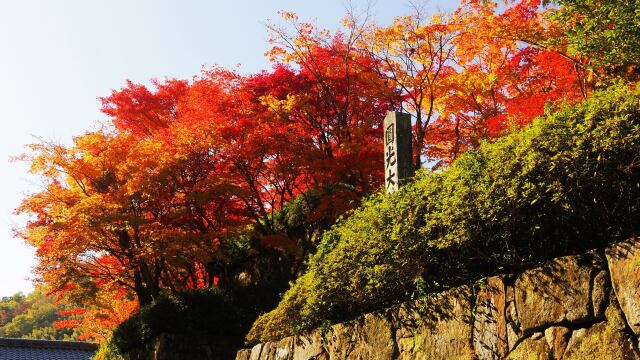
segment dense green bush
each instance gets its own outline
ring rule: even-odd
[[[278,274],[279,269],[263,256],[261,264],[253,265],[269,271],[273,278],[267,276],[255,277],[262,281],[258,284],[229,284],[227,288],[214,287],[175,293],[165,293],[150,305],[142,307],[132,316],[115,329],[110,343],[104,347],[105,359],[116,358],[117,353],[126,354],[135,349],[139,349],[162,334],[184,339],[193,338],[211,337],[212,344],[216,344],[216,338],[220,340],[220,345],[227,351],[236,350],[243,346],[243,338],[258,315],[268,309],[273,309],[277,304],[286,284],[282,284],[279,278],[282,274]]]
[[[366,312],[410,299],[425,292],[435,291],[493,273],[516,270],[559,255],[584,251],[636,233],[640,228],[640,94],[621,85],[595,94],[582,104],[555,111],[550,110],[530,126],[465,154],[444,171],[418,174],[414,183],[389,196],[380,194],[366,201],[363,206],[324,235],[316,255],[311,259],[308,270],[285,295],[276,309],[258,318],[247,337],[249,341],[268,340],[306,331],[327,322],[342,321]]]
[[[235,301],[224,291],[216,288],[205,289],[161,296],[157,301],[140,309],[137,313],[120,325],[114,332],[112,341],[120,352],[124,353],[131,349],[136,348],[155,338],[162,333],[186,335],[193,334],[231,337],[236,336],[241,338],[255,317],[249,315],[250,311],[246,310],[241,303]]]

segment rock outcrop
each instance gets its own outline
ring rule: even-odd
[[[612,246],[602,252],[595,251],[585,254],[558,258],[538,268],[527,270],[520,274],[489,277],[482,285],[474,287],[464,286],[363,316],[353,321],[335,325],[326,330],[265,343],[238,352],[236,360],[371,359],[480,359],[542,359],[546,360],[575,359],[640,359],[638,348],[638,335],[640,331],[640,239],[631,239]]]
[[[608,248],[606,252],[609,270],[614,290],[624,314],[627,323],[636,335],[640,335],[640,285],[640,247],[640,242],[635,239],[616,244]]]

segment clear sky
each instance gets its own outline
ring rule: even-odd
[[[278,20],[277,10],[292,10],[305,20],[315,21],[321,27],[335,29],[346,8],[345,0],[105,0],[0,0],[0,180],[0,297],[20,291],[31,292],[31,268],[35,264],[34,251],[20,240],[12,237],[12,229],[23,225],[24,220],[11,214],[23,195],[37,189],[38,180],[27,175],[27,164],[10,162],[9,158],[24,152],[24,145],[35,141],[35,136],[68,144],[72,136],[96,128],[98,122],[106,120],[99,111],[98,97],[108,95],[112,89],[121,87],[127,79],[137,82],[146,82],[151,78],[190,78],[200,72],[202,66],[219,65],[232,68],[239,64],[241,72],[253,72],[270,67],[263,54],[268,48],[265,19]],[[376,22],[387,25],[393,17],[408,12],[407,2],[400,0],[378,0],[373,3]],[[452,10],[457,0],[434,0],[426,4],[428,12]],[[353,6],[363,8],[367,0],[352,0]]]

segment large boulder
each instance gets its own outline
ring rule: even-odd
[[[517,278],[515,285],[515,299],[520,330],[526,334],[557,324],[586,322],[594,319],[591,289],[592,280],[603,268],[603,259],[595,253],[589,253],[584,255],[568,256],[558,258],[538,268],[526,271]]]
[[[592,289],[592,305],[595,319],[603,319],[605,315],[605,311],[608,305],[609,298],[609,294],[611,290],[611,286],[609,280],[610,276],[608,271],[602,270],[594,277]]]
[[[263,347],[259,358],[263,360],[291,360],[293,356],[294,337],[288,337],[277,341],[269,342],[265,343]]]
[[[327,346],[330,359],[345,359],[364,360],[368,359],[389,360],[394,358],[395,344],[394,337],[391,324],[383,312],[379,312],[365,315],[354,321],[333,326],[331,330],[331,334],[327,336]]]
[[[634,343],[629,334],[625,332],[626,328],[622,313],[615,298],[612,298],[610,306],[605,311],[606,321],[599,322],[590,327],[574,331],[565,352],[563,359],[568,360],[583,360],[587,359],[610,360],[634,360],[639,358],[634,349]]]
[[[477,296],[473,326],[473,344],[475,353],[479,360],[491,359],[492,360],[502,359],[508,351],[507,340],[507,324],[505,316],[506,300],[506,287],[502,277],[490,277],[482,289]]]
[[[307,360],[309,359],[322,360],[328,359],[328,355],[323,344],[323,340],[318,331],[312,333],[295,337],[294,342],[293,355],[292,360]]]
[[[236,360],[249,360],[250,358],[251,353],[251,349],[241,349],[243,350],[239,350],[236,355]]]
[[[544,337],[531,337],[521,341],[511,353],[505,358],[508,360],[551,360],[552,358],[551,351]]]
[[[251,350],[249,356],[249,360],[258,360],[262,359],[261,356],[263,348],[267,345],[265,344],[256,344]]]
[[[397,325],[396,338],[399,354],[398,359],[428,359],[432,360],[473,359],[473,351],[470,343],[472,327],[471,318],[472,304],[469,299],[471,288],[464,286],[449,291],[427,297],[420,301],[401,306],[398,312],[399,323]]]
[[[606,255],[613,287],[621,308],[630,327],[636,335],[640,335],[640,239],[634,238],[610,246],[606,251]]]
[[[565,327],[559,326],[552,326],[554,327],[547,328],[544,333],[546,342],[549,348],[554,359],[561,359],[564,352],[570,339],[571,334],[571,330]]]

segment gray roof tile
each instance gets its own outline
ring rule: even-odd
[[[33,340],[23,339],[0,338],[0,360],[89,360],[95,352],[97,348],[96,344],[82,342],[66,341]]]

